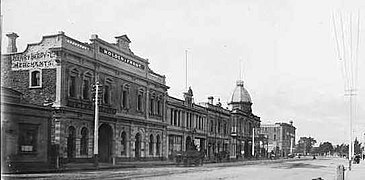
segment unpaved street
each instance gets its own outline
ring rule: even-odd
[[[240,179],[261,180],[265,179],[296,180],[306,180],[320,177],[324,179],[334,179],[336,172],[336,166],[340,164],[346,164],[346,160],[337,158],[332,159],[301,160],[278,162],[268,162],[250,165],[239,163],[207,164],[203,166],[197,167],[159,167],[128,169],[121,169],[105,170],[81,172],[54,173],[38,174],[28,174],[6,175],[3,179],[57,179],[61,180],[66,179],[187,179],[191,180],[198,179]]]

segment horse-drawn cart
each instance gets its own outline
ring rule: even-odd
[[[196,166],[203,165],[203,163],[205,155],[204,151],[193,150],[189,150],[185,151],[176,153],[175,159],[178,166],[179,165],[183,164],[185,166],[189,166],[194,165]]]

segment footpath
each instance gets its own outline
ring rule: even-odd
[[[360,164],[352,164],[352,166],[351,171],[346,170],[345,175],[345,180],[365,180],[365,161],[361,159]]]

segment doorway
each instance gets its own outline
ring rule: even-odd
[[[76,131],[75,127],[71,126],[68,129],[67,146],[67,158],[74,158],[75,156],[76,139]]]
[[[141,137],[140,133],[137,133],[135,137],[135,155],[136,159],[139,159],[140,157],[141,143],[141,139],[140,135]]]
[[[106,124],[102,124],[99,128],[99,137],[98,141],[99,145],[99,158],[100,162],[109,162],[111,161],[112,149],[112,140],[113,142],[112,133],[112,129],[110,125]]]

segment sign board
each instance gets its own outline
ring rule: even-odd
[[[12,63],[11,67],[13,71],[25,70],[36,69],[50,69],[55,68],[56,63],[55,62],[56,54],[47,50],[48,51],[31,53],[17,54],[11,55],[10,58]]]
[[[126,58],[119,54],[104,48],[100,47],[99,50],[99,52],[113,58],[125,63],[126,63],[137,68],[139,68],[143,70],[144,70],[145,66],[142,64],[127,58]]]

